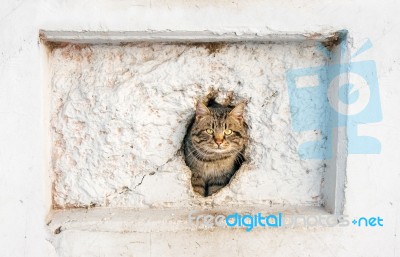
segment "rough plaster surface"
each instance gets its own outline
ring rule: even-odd
[[[267,203],[271,205],[318,205],[320,201],[320,188],[324,165],[322,161],[299,160],[297,145],[310,139],[310,134],[292,132],[285,73],[289,69],[325,65],[325,58],[312,42],[298,43],[241,43],[222,45],[139,44],[124,46],[93,45],[89,46],[71,45],[53,50],[50,63],[51,69],[52,91],[51,120],[53,140],[53,162],[55,175],[54,200],[58,207],[103,206],[146,207],[184,206],[202,203],[193,196],[190,184],[190,172],[184,163],[180,150],[187,125],[193,116],[195,101],[206,94],[211,87],[221,91],[220,98],[224,97],[227,91],[234,91],[236,101],[248,100],[245,118],[249,126],[250,142],[246,154],[249,163],[244,165],[230,185],[210,200],[213,204],[250,203]],[[318,132],[311,136],[318,138]]]
[[[399,151],[399,100],[400,52],[399,47],[400,31],[399,1],[394,0],[382,1],[367,0],[275,1],[143,1],[113,1],[107,0],[91,1],[69,0],[40,1],[3,1],[0,10],[0,166],[0,242],[1,256],[29,256],[33,257],[56,256],[266,256],[358,257],[398,257],[400,252],[400,172],[398,167]],[[353,54],[369,38],[374,47],[352,60],[376,60],[384,121],[375,124],[365,124],[359,127],[359,134],[374,136],[382,142],[382,152],[378,155],[349,155],[347,161],[347,173],[345,214],[353,217],[380,215],[385,219],[383,228],[330,228],[259,230],[249,233],[239,230],[227,230],[157,233],[90,231],[77,228],[72,231],[63,231],[53,246],[49,241],[54,235],[47,230],[46,219],[51,205],[50,158],[47,154],[49,135],[46,110],[49,100],[46,93],[47,66],[40,65],[45,56],[38,41],[39,29],[69,31],[102,31],[106,36],[109,31],[208,31],[238,34],[310,33],[347,29],[353,41],[350,47]],[[108,223],[100,218],[94,225]]]

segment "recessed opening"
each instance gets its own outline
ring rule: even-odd
[[[188,127],[183,143],[183,149],[186,165],[191,169],[191,182],[194,192],[204,197],[208,197],[216,194],[229,184],[232,178],[245,161],[245,152],[248,142],[248,126],[244,120],[244,115],[246,102],[234,104],[233,99],[234,92],[230,91],[225,97],[223,101],[217,101],[218,94],[217,90],[212,89],[203,99],[198,99],[196,104],[195,113]]]
[[[321,207],[342,201],[336,194],[336,173],[338,166],[335,159],[302,159],[299,155],[299,145],[303,142],[320,140],[322,135],[317,129],[298,133],[292,129],[291,105],[286,78],[287,72],[294,69],[328,65],[335,54],[335,44],[327,43],[325,48],[331,55],[321,50],[321,43],[334,40],[329,36],[321,39],[281,39],[273,41],[273,36],[263,40],[244,41],[239,37],[234,40],[218,39],[184,42],[177,39],[138,40],[107,44],[101,41],[76,42],[76,40],[48,40],[50,76],[50,118],[52,142],[53,200],[55,208],[100,207],[163,208],[169,207],[182,208],[193,206],[230,206],[259,204],[274,207],[302,206]],[[246,162],[241,165],[228,185],[212,196],[205,198],[194,194],[191,185],[191,173],[180,150],[195,108],[198,97],[206,95],[211,88],[217,89],[222,97],[234,91],[235,104],[243,100],[247,101],[244,119],[248,125],[249,138],[245,153]],[[297,83],[303,88],[315,82],[316,77],[303,78]],[[329,207],[328,211],[334,211],[335,207]],[[58,38],[53,33],[50,38]],[[327,121],[322,117],[321,124]]]

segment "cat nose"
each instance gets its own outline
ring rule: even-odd
[[[223,143],[223,139],[221,138],[215,138],[215,142],[218,146],[222,144]]]

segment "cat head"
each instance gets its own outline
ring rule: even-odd
[[[243,115],[245,108],[245,103],[241,103],[234,107],[223,106],[216,103],[208,107],[199,101],[196,106],[196,115],[191,132],[191,141],[195,148],[204,155],[209,155],[216,154],[227,155],[240,152],[244,147],[247,141],[247,127],[245,121],[244,123]]]

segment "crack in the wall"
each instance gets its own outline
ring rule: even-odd
[[[133,190],[134,190],[141,185],[142,185],[143,181],[146,176],[147,175],[143,175],[141,180],[138,184],[134,186]]]

